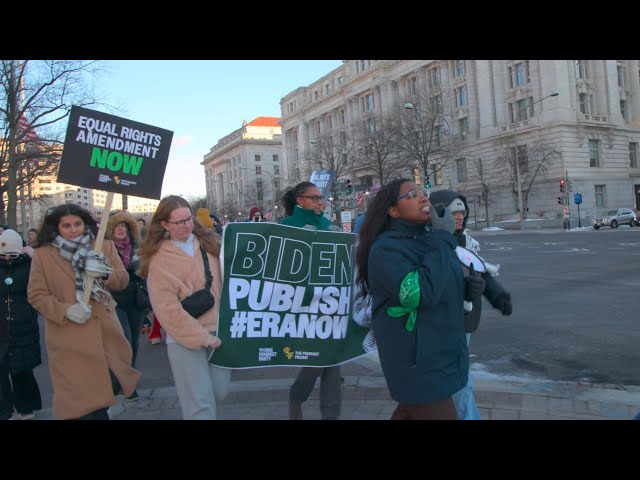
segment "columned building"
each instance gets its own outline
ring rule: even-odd
[[[312,151],[317,139],[326,134],[337,135],[360,124],[380,122],[386,116],[415,107],[416,113],[427,110],[436,116],[438,133],[459,138],[462,144],[454,158],[430,157],[428,172],[419,172],[416,164],[408,158],[394,176],[406,176],[420,181],[426,176],[435,189],[448,188],[464,192],[483,218],[486,210],[493,221],[519,218],[518,194],[514,177],[519,177],[527,218],[561,219],[563,206],[568,204],[575,219],[574,193],[582,193],[581,217],[587,218],[604,209],[623,207],[640,209],[640,170],[638,161],[640,138],[640,82],[638,60],[345,60],[341,66],[309,85],[290,92],[281,99],[283,164],[288,168],[287,184],[308,179],[307,174],[314,169]],[[370,184],[371,172],[353,171],[356,186]],[[559,189],[561,179],[568,179],[567,192],[563,195]]]
[[[282,147],[281,130],[278,117],[259,117],[248,123],[244,121],[243,126],[219,140],[204,157],[203,165],[205,170],[207,200],[209,210],[229,220],[247,217],[251,207],[258,207],[265,213],[273,210],[275,219],[275,206],[278,202],[286,172],[285,165],[282,158]]]

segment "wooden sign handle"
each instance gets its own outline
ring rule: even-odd
[[[107,195],[104,208],[102,214],[100,224],[94,247],[95,252],[100,252],[103,246],[103,242],[105,235],[114,194],[113,192],[107,192]],[[90,301],[93,283],[94,283],[95,277],[89,276],[86,281],[83,296],[83,303],[88,306]]]

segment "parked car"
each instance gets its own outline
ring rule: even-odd
[[[633,210],[629,208],[620,208],[616,210],[611,210],[603,214],[598,216],[592,220],[593,227],[597,230],[602,226],[609,226],[612,228],[616,228],[620,225],[627,224],[631,226],[638,226],[638,220]]]

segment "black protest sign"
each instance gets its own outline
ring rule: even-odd
[[[172,139],[174,132],[101,112],[74,106],[71,111],[57,181],[63,183],[147,198],[160,199],[162,185]]]

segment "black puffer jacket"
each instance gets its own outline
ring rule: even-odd
[[[487,272],[483,272],[482,277],[485,281],[485,289],[483,294],[495,309],[498,298],[504,295],[509,295],[497,279]],[[482,297],[472,301],[473,307],[470,312],[465,312],[464,319],[465,333],[473,333],[478,329],[480,321],[482,308]],[[448,190],[441,190],[430,194],[429,198],[432,204],[442,203],[444,206],[448,206],[453,200],[457,198],[461,199],[468,213],[469,210],[468,203],[464,195]],[[470,243],[478,244],[472,237],[465,233],[468,215],[464,219],[462,228],[455,231],[454,235],[459,245],[477,254],[479,249]]]
[[[29,279],[31,260],[27,255],[23,254],[17,258],[7,262],[0,260],[0,356],[8,353],[11,373],[18,373],[26,370],[30,370],[41,364],[41,356],[39,330],[36,310],[27,302],[27,287]]]

